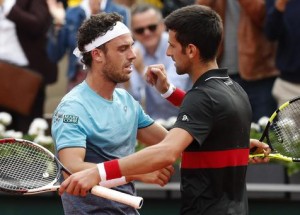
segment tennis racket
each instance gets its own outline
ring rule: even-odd
[[[282,160],[288,162],[300,162],[300,97],[297,97],[281,105],[271,116],[266,126],[260,139],[261,143],[265,141],[271,149],[271,153],[267,156],[273,159],[277,159]],[[250,150],[250,158],[255,157],[265,157],[264,153],[260,154],[254,154],[257,148],[255,147]]]
[[[26,195],[31,195],[45,192],[56,191],[59,189],[58,181],[59,181],[62,171],[71,176],[71,172],[67,170],[57,158],[47,149],[31,141],[20,139],[7,138],[7,139],[0,139],[0,190],[8,193]],[[134,196],[104,187],[100,186],[95,186],[91,189],[91,193],[97,196],[125,204],[133,207],[137,209],[140,209],[143,203],[143,197]]]

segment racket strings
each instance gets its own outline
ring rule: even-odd
[[[55,180],[58,172],[58,168],[54,160],[49,155],[39,148],[33,145],[26,144],[19,142],[17,143],[8,143],[0,144],[0,186],[2,189],[17,190],[24,190],[37,188],[48,184]]]
[[[300,125],[300,100],[296,101],[291,103],[282,110],[278,112],[277,117],[274,121],[269,132],[270,141],[274,149],[281,154],[289,157],[300,158],[300,129],[299,131]]]

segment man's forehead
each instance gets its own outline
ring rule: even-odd
[[[176,32],[171,30],[168,31],[169,36],[169,40],[170,42],[175,43],[177,42],[176,36]]]

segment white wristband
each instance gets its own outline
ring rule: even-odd
[[[100,163],[98,164],[97,165],[97,166],[101,180],[102,181],[106,181],[106,172],[104,167],[104,163]]]
[[[176,89],[176,88],[171,82],[169,86],[169,87],[166,93],[160,95],[164,98],[168,98]]]
[[[120,177],[122,178],[118,178],[105,181],[102,181],[98,184],[101,186],[108,188],[116,187],[122,185],[127,184],[126,177],[124,176]]]

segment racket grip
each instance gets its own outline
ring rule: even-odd
[[[102,197],[111,200],[128,205],[136,209],[140,209],[142,207],[143,203],[143,198],[141,197],[135,196],[128,194],[124,193],[114,190],[105,187],[99,186],[95,186],[91,189],[91,193],[100,197]]]

